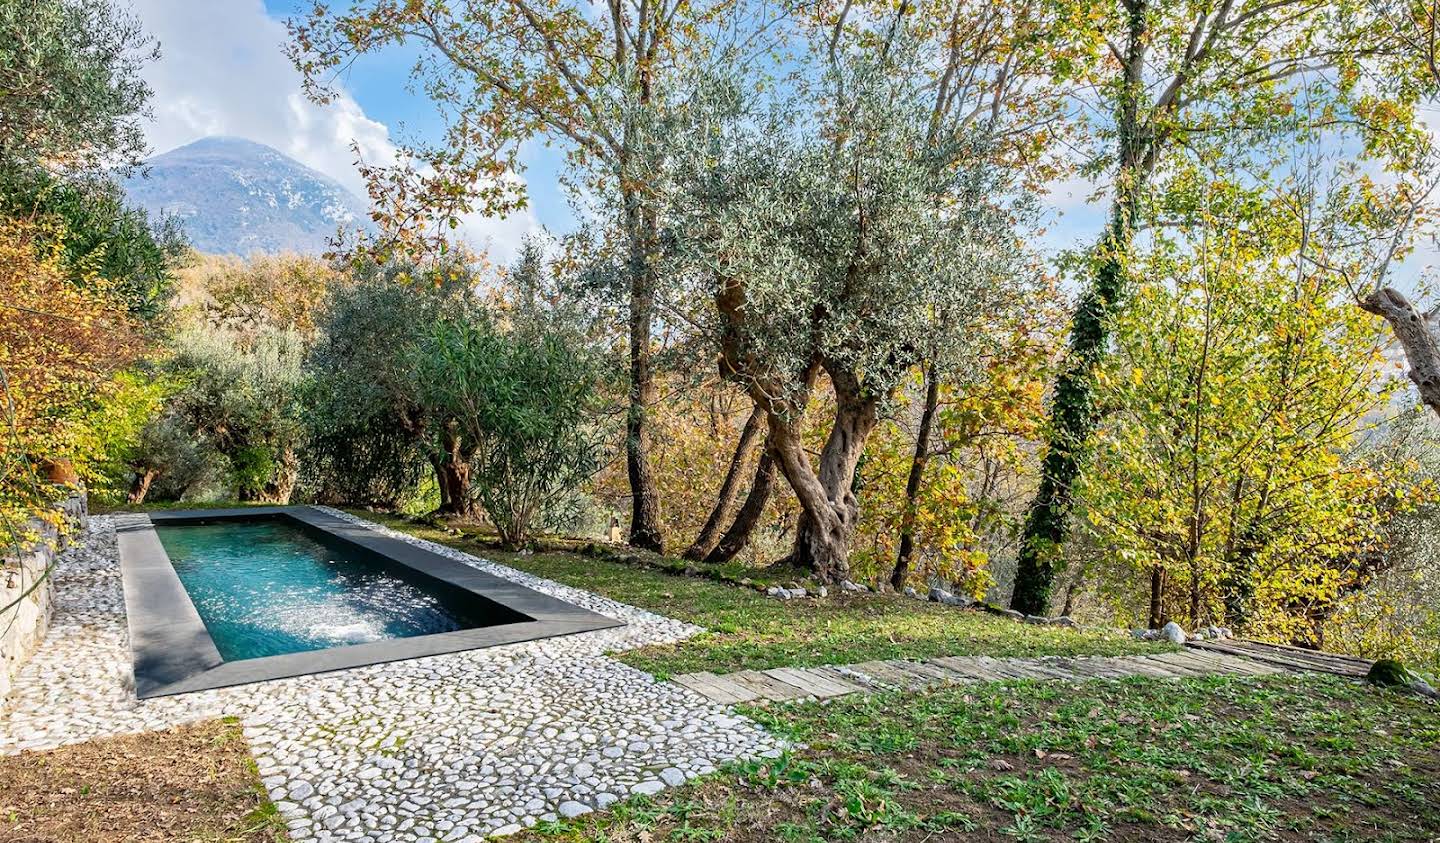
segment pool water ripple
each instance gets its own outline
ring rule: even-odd
[[[297,527],[276,520],[157,527],[156,531],[180,579],[224,660],[230,661],[488,626],[494,623],[399,575],[358,552],[321,542]]]

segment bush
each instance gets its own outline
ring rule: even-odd
[[[505,545],[518,546],[529,539],[537,527],[550,526],[563,519],[576,502],[575,490],[599,468],[600,438],[590,413],[597,399],[599,361],[578,331],[566,326],[564,318],[535,312],[502,323],[493,313],[476,310],[437,321],[418,357],[416,368],[424,400],[455,419],[463,438],[473,449],[470,484]]]
[[[353,286],[333,288],[319,323],[319,338],[307,357],[305,483],[318,499],[393,508],[418,485],[427,469],[434,448],[432,423],[421,401],[413,370],[417,352],[446,299],[429,288],[411,288],[382,278]]]
[[[179,420],[208,448],[228,460],[233,487],[239,499],[288,503],[298,474],[298,450],[302,433],[298,402],[303,347],[295,332],[266,329],[246,344],[221,331],[189,331],[177,338],[176,364],[187,384],[171,405]]]

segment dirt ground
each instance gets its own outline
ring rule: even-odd
[[[285,840],[283,826],[262,790],[238,723],[216,720],[158,732],[106,739],[47,751],[0,757],[0,839],[8,843],[61,843],[177,841],[269,843]]]

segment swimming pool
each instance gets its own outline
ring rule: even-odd
[[[348,548],[280,520],[161,526],[155,531],[223,659],[231,661],[531,620],[498,604],[483,606],[454,589],[420,585],[408,570],[352,547]]]
[[[622,622],[590,611],[442,553],[312,506],[164,512],[117,516],[116,525],[137,696],[143,698],[335,670],[620,626]]]

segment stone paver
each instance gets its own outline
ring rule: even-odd
[[[477,840],[489,834],[512,833],[542,820],[602,809],[633,793],[652,793],[705,773],[735,757],[778,756],[783,745],[750,721],[681,684],[662,683],[603,654],[612,651],[684,639],[699,628],[388,530],[375,528],[626,623],[620,628],[140,702],[134,698],[112,520],[96,516],[85,539],[68,550],[56,575],[57,613],[46,643],[17,677],[14,692],[0,711],[0,754],[43,749],[105,736],[151,730],[224,715],[240,716],[265,786],[296,840],[335,841]]]
[[[783,692],[770,697],[762,686],[753,686],[755,696],[746,703],[797,699],[794,688],[809,690],[805,696],[822,699],[871,690],[917,690],[942,685],[1022,679],[1044,681],[1080,681],[1090,679],[1118,679],[1136,676],[1171,679],[1222,674],[1254,676],[1283,672],[1280,668],[1236,656],[1195,650],[1117,657],[1081,657],[995,658],[982,656],[933,658],[923,662],[898,660],[878,661],[818,668],[783,668],[763,672],[786,682]],[[707,684],[692,684],[697,674],[686,674],[672,679],[708,695]],[[720,676],[704,674],[710,684],[743,674]],[[850,686],[848,690],[825,686],[824,679]]]

